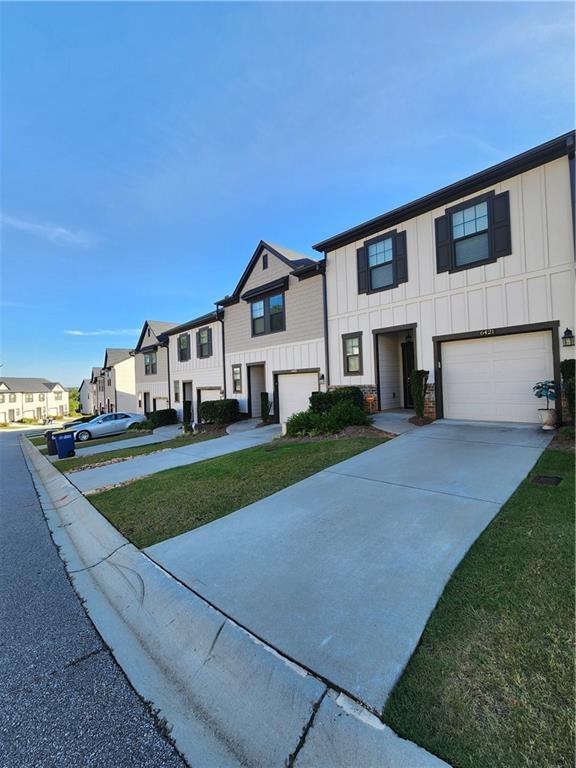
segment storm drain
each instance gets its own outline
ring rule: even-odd
[[[548,486],[556,486],[560,484],[562,478],[557,476],[542,476],[533,476],[532,482],[536,484]]]

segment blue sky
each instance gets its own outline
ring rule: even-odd
[[[131,347],[145,318],[182,322],[211,310],[213,302],[232,290],[260,238],[313,255],[311,244],[573,128],[573,11],[570,3],[236,3],[4,3],[2,9],[2,374],[47,376],[72,386],[103,360],[105,346]]]

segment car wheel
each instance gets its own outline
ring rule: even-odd
[[[81,442],[83,442],[89,440],[91,436],[90,432],[87,430],[82,430],[76,434],[76,439]]]

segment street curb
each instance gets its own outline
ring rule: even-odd
[[[166,725],[178,749],[194,768],[224,768],[240,766],[315,768],[446,768],[446,763],[400,737],[367,710],[293,662],[285,658],[184,586],[125,539],[53,465],[24,437],[20,441],[51,532],[75,588],[92,621],[136,690],[148,701]]]

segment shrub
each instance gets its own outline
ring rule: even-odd
[[[224,399],[220,400],[208,401],[200,404],[199,415],[201,421],[221,425],[231,423],[236,421],[240,418],[239,405],[238,400],[234,399]]]
[[[128,430],[142,431],[147,430],[152,430],[155,428],[152,422],[148,419],[141,422],[135,422],[128,427]]]
[[[427,383],[429,375],[429,371],[425,370],[413,370],[410,378],[412,396],[416,413],[419,418],[423,418],[424,414],[425,398]]]
[[[573,422],[575,418],[576,383],[576,370],[575,372],[576,362],[573,358],[561,361],[560,365],[564,392],[567,403],[570,419]]]
[[[38,420],[35,418],[22,417],[24,418],[19,419],[19,423],[24,424],[34,424],[32,425],[38,424]]]
[[[264,422],[268,421],[270,416],[271,406],[271,402],[269,398],[268,392],[262,392],[260,396],[261,404],[261,418]]]
[[[567,359],[560,362],[561,375],[564,382],[576,378],[576,359]]]
[[[189,425],[192,420],[192,402],[189,400],[185,400],[183,404],[183,421],[184,425]]]
[[[294,414],[287,420],[286,427],[286,434],[291,437],[314,436],[325,433],[326,425],[326,415],[318,413],[308,410],[309,411],[298,412]]]
[[[363,395],[362,391],[359,387],[351,386],[346,387],[340,387],[328,392],[314,392],[310,397],[310,409],[316,413],[326,413],[334,406],[339,403],[345,402],[353,404],[360,408],[363,408]]]
[[[342,401],[334,405],[324,416],[325,427],[326,433],[333,434],[339,432],[349,426],[366,426],[370,424],[371,420],[363,409],[351,401]]]
[[[146,414],[148,422],[149,420],[154,428],[177,423],[177,413],[175,409],[169,408],[151,412]]]

